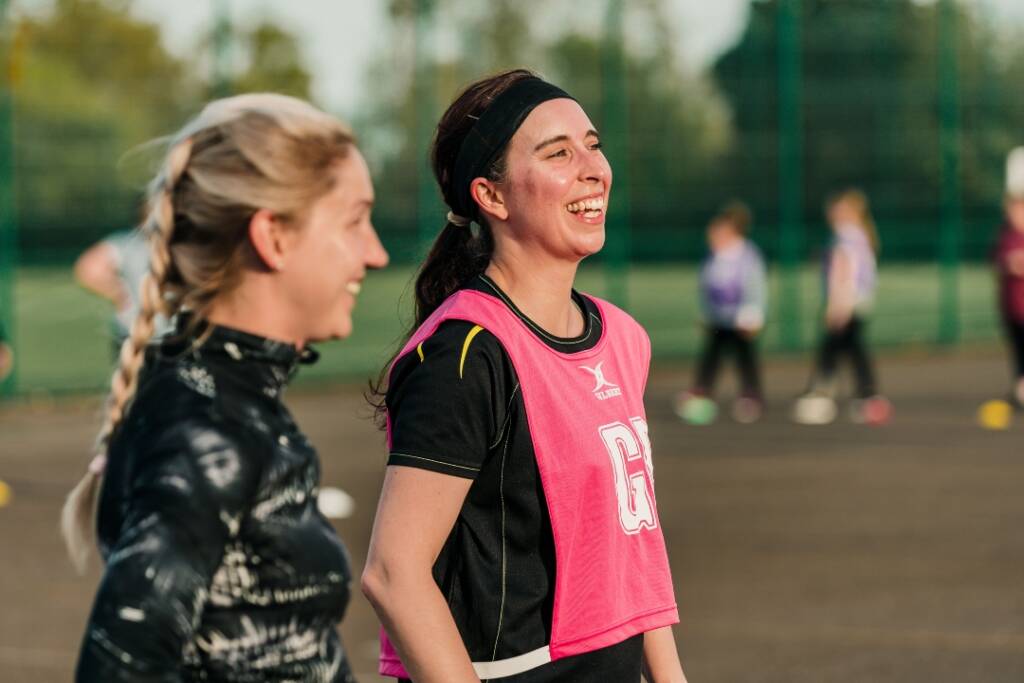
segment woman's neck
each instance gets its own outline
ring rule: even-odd
[[[484,272],[512,301],[521,312],[547,332],[557,337],[572,338],[583,334],[585,327],[584,315],[572,300],[572,289],[577,267],[575,263],[554,262],[542,263],[496,254]]]
[[[255,281],[251,278],[232,291],[216,298],[211,304],[205,319],[212,324],[228,327],[254,335],[290,344],[300,349],[304,346],[305,340],[295,333],[290,317],[283,306],[271,304],[276,300],[272,284]]]

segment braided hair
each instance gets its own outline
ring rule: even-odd
[[[248,239],[248,224],[258,209],[270,209],[281,221],[301,227],[308,206],[331,189],[335,178],[330,169],[347,156],[355,141],[348,127],[302,100],[275,94],[249,94],[213,101],[169,141],[163,164],[148,188],[147,214],[139,228],[149,241],[149,270],[141,285],[141,307],[121,348],[88,472],[69,493],[62,512],[61,528],[72,563],[82,572],[86,564],[92,544],[95,513],[111,439],[129,411],[158,315],[169,317],[187,309],[193,329],[201,323],[216,298],[233,290],[254,258]]]

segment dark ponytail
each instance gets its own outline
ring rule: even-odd
[[[415,319],[403,336],[398,348],[382,369],[375,383],[371,380],[367,399],[375,410],[378,426],[384,429],[386,410],[384,401],[390,367],[406,342],[444,300],[486,269],[493,253],[494,241],[491,229],[475,204],[461,209],[467,214],[459,217],[475,222],[474,226],[457,224],[449,221],[436,239],[418,272],[415,283]],[[453,181],[456,160],[463,142],[484,110],[502,93],[518,81],[529,78],[536,78],[536,74],[524,69],[516,69],[485,78],[470,85],[453,101],[439,121],[431,152],[431,166],[446,204],[454,208],[458,206]],[[499,153],[484,175],[490,180],[500,182],[505,178],[507,148]]]
[[[477,205],[460,206],[454,179],[456,161],[464,141],[481,115],[498,96],[518,81],[537,76],[528,70],[517,69],[480,80],[467,87],[448,108],[439,122],[431,153],[431,165],[444,200],[462,218],[474,221],[479,231],[474,235],[468,225],[462,226],[449,222],[435,241],[416,278],[416,318],[406,340],[445,299],[460,288],[470,279],[483,272],[490,260],[494,245],[493,236]],[[501,150],[483,175],[494,182],[503,181],[506,171],[506,150]]]
[[[482,224],[475,235],[470,226],[462,226],[449,222],[438,236],[419,271],[415,282],[415,323],[405,336],[405,340],[453,293],[474,277],[484,272],[492,256],[494,243],[490,228]]]

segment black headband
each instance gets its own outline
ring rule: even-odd
[[[498,154],[507,144],[532,110],[545,101],[564,98],[576,100],[561,89],[536,77],[529,77],[517,81],[497,97],[480,116],[461,144],[455,163],[453,175],[453,212],[469,219],[475,214],[476,206],[471,197],[470,186],[475,178],[484,176],[488,168]]]

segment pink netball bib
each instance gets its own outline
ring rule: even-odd
[[[655,503],[652,456],[643,402],[650,356],[649,340],[641,327],[623,311],[594,297],[603,318],[603,336],[593,349],[571,354],[560,353],[544,343],[500,299],[475,290],[462,290],[449,297],[414,334],[398,357],[404,356],[433,334],[442,321],[453,319],[471,321],[495,335],[508,354],[520,381],[528,424],[551,522],[555,549],[556,573],[550,643],[540,649],[505,660],[473,663],[480,678],[487,679],[513,675],[567,656],[589,652],[621,642],[631,636],[679,622],[666,550]],[[391,676],[408,676],[382,629],[380,673]]]

